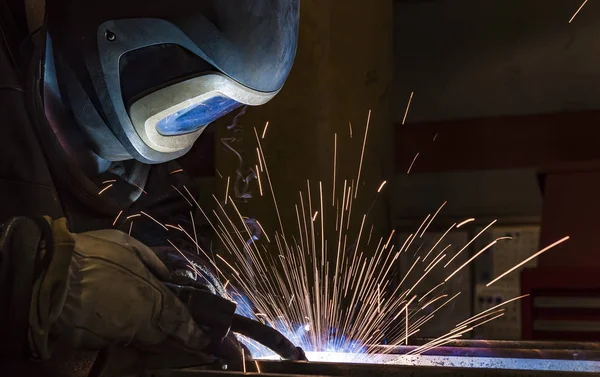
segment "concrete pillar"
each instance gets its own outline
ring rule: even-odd
[[[239,131],[233,133],[223,126],[217,127],[217,168],[224,178],[217,181],[217,196],[222,199],[226,190],[227,176],[234,182],[236,165],[235,155],[223,147],[220,140],[234,134],[239,140],[232,145],[243,157],[244,169],[257,164],[254,126],[261,135],[267,120],[270,124],[262,144],[280,210],[283,226],[289,239],[298,232],[295,205],[299,199],[299,190],[307,191],[307,179],[311,179],[313,211],[319,210],[319,181],[323,181],[323,193],[326,221],[329,225],[325,237],[334,241],[333,227],[336,209],[332,202],[334,134],[338,135],[337,179],[338,186],[337,197],[341,199],[341,189],[344,177],[356,180],[368,111],[373,110],[361,174],[359,195],[354,204],[351,233],[357,231],[364,213],[371,207],[375,192],[385,177],[392,175],[392,127],[389,98],[392,75],[392,0],[369,2],[358,0],[302,0],[301,23],[299,45],[294,68],[283,90],[268,105],[250,109],[238,119]],[[238,203],[243,215],[258,219],[270,235],[280,228],[270,195],[266,178],[262,174],[262,183],[265,196],[259,198],[256,182],[251,184],[253,197],[244,204]],[[375,223],[373,237],[389,233],[389,221],[384,196],[371,209],[366,234],[370,229],[370,224]],[[349,122],[352,122],[353,134],[351,140]]]

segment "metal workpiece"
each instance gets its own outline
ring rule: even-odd
[[[380,347],[382,353],[374,354],[307,352],[308,363],[304,362],[282,361],[275,355],[271,359],[247,360],[245,366],[246,375],[265,374],[273,376],[378,376],[443,377],[463,376],[468,377],[498,377],[502,376],[521,377],[588,377],[600,375],[599,343],[537,342],[459,340],[452,343],[452,347],[442,347],[431,350],[423,355],[406,355],[416,346]],[[157,377],[233,376],[242,375],[244,369],[243,365],[230,365],[230,371],[226,372],[194,368],[183,370],[165,370],[152,374]]]
[[[489,369],[482,366],[478,368],[417,365],[359,364],[337,363],[324,363],[312,362],[308,363],[264,361],[259,363],[260,372],[269,376],[336,376],[341,377],[350,376],[357,377],[361,376],[414,377],[495,377],[585,377],[596,376],[599,372],[554,371],[538,370],[523,370]],[[151,376],[158,377],[196,377],[219,376],[224,377],[242,375],[259,375],[254,362],[247,362],[247,372],[229,372],[188,369],[184,370],[174,370],[154,372]]]
[[[490,357],[505,358],[529,358],[560,360],[579,360],[600,361],[600,343],[554,342],[518,341],[498,341],[476,340],[454,340],[443,346],[424,352],[423,355],[436,356]],[[382,346],[374,348],[374,353],[391,354],[405,354],[416,349],[420,345],[426,344],[431,339],[415,339],[412,346],[396,346],[392,347]]]

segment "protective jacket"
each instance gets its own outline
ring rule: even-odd
[[[176,161],[152,166],[132,161],[114,164],[109,171],[94,177],[87,177],[70,158],[61,144],[60,135],[56,135],[45,116],[41,72],[44,50],[44,35],[40,32],[28,33],[24,17],[17,6],[10,5],[19,1],[8,0],[0,4],[0,198],[0,223],[13,216],[47,215],[53,218],[67,217],[70,232],[79,233],[98,229],[117,228],[127,232],[149,246],[166,245],[167,238],[172,240],[183,237],[169,233],[164,227],[153,221],[150,216],[162,224],[181,225],[185,228],[191,225],[190,211],[195,207],[192,197],[198,194],[193,182],[183,171]]]

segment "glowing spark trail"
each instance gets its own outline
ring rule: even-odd
[[[366,126],[363,143],[359,166],[358,174],[356,182],[356,188],[354,196],[354,198],[356,198],[358,194],[358,189],[360,185],[360,179],[364,157],[364,154],[369,128],[371,116],[371,110],[369,110],[368,115]]]
[[[261,198],[263,195],[263,191],[261,179],[260,172],[257,165],[255,166],[256,170],[256,176],[258,181],[259,187],[259,191]]]
[[[121,210],[115,219],[112,225],[114,227],[116,224],[121,215],[122,215],[123,211],[124,210]]]
[[[110,189],[113,185],[114,184],[111,184],[101,190],[99,191],[98,195],[102,195],[106,190]]]
[[[495,245],[498,241],[499,240],[494,240],[494,241],[487,245],[474,255],[445,279],[445,283],[446,282],[452,278],[452,277],[469,264],[479,256],[491,247]]]
[[[430,250],[424,258],[423,261],[425,261],[431,253],[439,244],[454,227],[457,224],[452,224],[448,229],[439,239],[436,243]],[[449,244],[448,248],[450,246]]]
[[[114,183],[117,181],[113,179],[114,180],[107,180],[102,182],[102,184]]]
[[[225,198],[224,202],[226,206],[228,202],[229,193],[230,181],[230,176],[227,177],[226,190],[225,194]]]
[[[467,224],[475,221],[475,218],[471,218],[467,219],[457,225],[456,226],[457,229],[462,227],[463,226]]]
[[[164,225],[148,214],[143,211],[140,211],[141,214],[144,215],[155,222],[155,223],[159,225],[163,228],[168,231],[168,228]]]
[[[177,191],[185,200],[190,206],[191,208],[192,204],[188,199],[176,186],[172,185],[170,186]]]
[[[427,225],[423,230],[420,236],[421,239],[431,224],[438,214],[447,203],[447,201],[445,201],[438,209],[432,217]]]
[[[415,92],[411,92],[407,106],[405,112],[402,123],[402,125],[404,125],[406,121],[410,108],[412,101],[414,93]]]
[[[577,15],[586,4],[588,1],[589,0],[585,0],[573,15],[571,18],[568,23],[570,24]]]
[[[514,301],[516,301],[529,296],[529,294],[526,294],[521,296],[515,297],[513,298],[503,302],[491,308],[489,308],[478,314],[456,325],[456,327],[459,327],[477,320],[483,316],[487,313],[506,305]]]
[[[419,155],[419,153],[417,153],[413,159],[407,171],[407,174],[411,174],[410,173]]]
[[[175,170],[169,173],[169,175],[173,175],[178,173],[182,173],[183,171],[183,169],[178,169],[176,170]]]
[[[494,219],[491,223],[482,230],[474,237],[461,249],[456,253],[454,257],[449,260],[444,267],[445,268],[460,254],[480,236],[498,221]]]
[[[216,207],[213,211],[204,211],[186,187],[186,199],[191,198],[214,232],[222,249],[212,263],[223,267],[222,276],[228,291],[244,315],[258,320],[282,332],[287,338],[307,351],[324,352],[342,352],[351,355],[380,352],[379,343],[386,338],[389,352],[396,346],[406,343],[435,317],[442,318],[460,292],[451,297],[443,291],[445,281],[465,271],[483,252],[505,237],[499,238],[481,250],[454,271],[443,281],[433,281],[431,277],[443,272],[442,265],[450,259],[449,264],[495,223],[491,223],[450,258],[450,243],[442,249],[442,242],[453,231],[475,220],[471,219],[450,226],[428,251],[424,237],[447,204],[443,202],[435,213],[427,215],[417,229],[405,239],[395,239],[395,229],[383,236],[373,231],[375,224],[361,206],[364,202],[358,199],[359,187],[364,187],[376,200],[388,182],[362,182],[361,177],[371,117],[369,112],[358,163],[358,174],[351,178],[342,174],[337,154],[343,140],[334,133],[333,188],[323,196],[323,184],[329,190],[328,183],[306,180],[306,185],[294,194],[297,199],[290,209],[296,212],[292,232],[284,233],[282,217],[284,208],[279,208],[271,178],[260,135],[254,127],[258,162],[254,166],[258,186],[262,193],[261,179],[266,177],[268,184],[264,200],[272,200],[279,227],[269,235],[256,219],[254,227],[226,191],[226,205],[213,194]],[[454,328],[449,324],[449,332],[414,350],[408,354],[421,354],[463,336],[477,327],[504,314],[505,310],[497,306],[465,320]],[[395,274],[401,254],[410,260],[408,270],[396,279]],[[251,342],[240,338],[251,349],[254,356],[271,356],[270,352]],[[193,236],[180,226],[167,226],[183,233],[207,256]],[[330,206],[324,204],[330,194],[335,213],[324,211]],[[411,247],[415,242],[420,245],[416,253]],[[350,139],[352,135],[352,126],[349,122]],[[523,297],[505,301],[503,305]]]
[[[143,188],[135,183],[130,183],[133,185],[137,188],[143,193],[146,195],[148,194]]]
[[[571,237],[567,236],[556,242],[539,251],[530,257],[521,262],[497,277],[486,285],[488,287],[513,271],[517,269],[547,251],[570,239]]]
[[[332,192],[333,190],[332,199],[332,205],[335,205],[336,182],[337,164],[337,133],[335,133],[334,136],[334,156],[333,175],[333,179]]]
[[[269,125],[269,122],[267,121],[263,130],[263,131],[261,139],[264,139],[266,135],[267,130]]]

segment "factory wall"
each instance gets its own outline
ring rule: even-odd
[[[600,109],[600,55],[597,51],[596,36],[600,30],[595,16],[600,10],[600,4],[590,3],[570,25],[569,20],[582,2],[569,0],[548,1],[540,0],[511,1],[501,0],[437,0],[433,1],[396,1],[394,12],[394,82],[391,109],[396,127],[401,127],[410,93],[414,92],[406,122],[414,124],[431,122],[504,116],[556,113],[567,111]],[[403,233],[412,233],[428,214],[433,213],[445,201],[449,202],[436,222],[446,225],[474,216],[478,222],[466,231],[466,237],[472,237],[493,219],[499,220],[494,233],[515,237],[512,242],[483,255],[461,281],[454,281],[447,293],[463,292],[457,307],[449,315],[459,318],[485,309],[487,304],[520,294],[519,273],[489,289],[484,284],[501,270],[522,260],[538,250],[543,203],[537,166],[525,169],[450,171],[442,173],[397,174],[393,183],[392,212],[396,228]],[[504,319],[475,332],[472,336],[490,339],[518,339],[521,335],[520,306],[511,304]],[[447,317],[428,330],[433,336],[441,331],[443,322],[455,317]],[[402,166],[409,166],[412,161],[395,161]],[[481,245],[475,245],[466,253],[475,253]],[[560,261],[565,250],[556,250]],[[453,129],[439,129],[440,135]]]
[[[600,108],[600,56],[595,49],[595,38],[600,28],[593,17],[600,9],[599,4],[589,4],[570,25],[568,21],[581,2],[566,0],[548,2],[543,0],[509,1],[441,0],[437,1],[397,1],[394,12],[394,88],[392,106],[394,122],[402,122],[408,97],[414,90],[414,95],[407,121],[412,123],[510,115],[523,115]],[[541,216],[541,194],[537,188],[536,169],[489,172],[476,172],[434,175],[396,176],[393,216],[401,218],[425,214],[442,199],[455,204],[449,215],[500,216],[509,214],[516,216]]]

